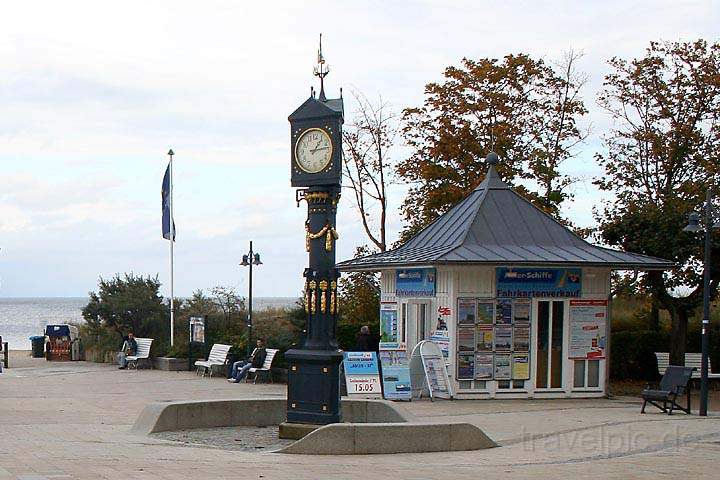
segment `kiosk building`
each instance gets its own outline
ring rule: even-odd
[[[602,396],[606,394],[610,351],[610,322],[608,304],[610,296],[610,275],[613,270],[664,270],[674,267],[671,261],[592,245],[536,207],[502,181],[493,166],[498,157],[492,154],[488,156],[489,168],[484,181],[467,197],[400,247],[389,251],[341,262],[337,267],[343,271],[376,271],[381,273],[381,350],[396,351],[407,357],[418,342],[428,339],[437,342],[445,354],[450,378],[457,396],[461,398],[553,398]]]

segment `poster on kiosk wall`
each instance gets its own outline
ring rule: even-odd
[[[397,304],[393,302],[383,303],[382,302],[380,310],[380,333],[381,331],[380,346],[381,349],[396,349],[401,348],[398,339],[398,323]]]
[[[380,324],[381,336],[379,348],[379,360],[382,372],[382,392],[385,399],[392,400],[411,400],[411,386],[408,355],[405,349],[405,345],[398,332],[398,310],[396,302],[382,302],[380,310]]]
[[[606,339],[607,300],[570,300],[570,344],[568,357],[572,359],[605,359]]]
[[[412,396],[409,362],[406,350],[382,350],[379,352],[382,369],[382,377],[383,395],[385,399],[392,400],[403,400],[410,401]]]

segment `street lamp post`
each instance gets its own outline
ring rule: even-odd
[[[702,352],[701,369],[701,386],[699,416],[707,416],[708,398],[708,370],[709,338],[710,300],[710,269],[712,228],[718,228],[719,225],[714,224],[714,215],[712,203],[713,194],[712,189],[708,189],[706,194],[705,217],[704,273],[703,277],[703,313],[701,335],[701,348]],[[689,222],[683,231],[695,233],[701,231],[700,220],[700,216],[696,213],[691,213],[689,217]]]
[[[261,265],[260,254],[253,251],[253,243],[251,240],[248,254],[243,255],[240,265],[249,267],[249,277],[248,300],[248,311],[247,324],[248,332],[247,355],[250,355],[253,347],[252,342],[252,330],[253,326],[252,313],[252,302],[253,296],[252,289],[253,265],[257,266]]]

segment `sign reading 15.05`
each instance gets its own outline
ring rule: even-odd
[[[364,396],[377,397],[381,395],[382,391],[380,380],[377,356],[375,352],[344,352],[344,357],[343,364],[347,389],[349,395],[360,395]]]
[[[348,379],[348,389],[350,394],[354,393],[363,394],[381,394],[381,389],[378,377],[368,376],[355,376]]]

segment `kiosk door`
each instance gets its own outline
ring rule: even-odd
[[[563,339],[565,305],[564,301],[541,300],[537,302],[536,315],[537,331],[536,340],[536,378],[535,389],[559,389],[563,387],[563,374],[562,370],[564,354],[563,350],[564,338]]]
[[[430,319],[428,314],[429,310],[429,303],[425,302],[411,302],[407,303],[407,351],[412,352],[413,348],[421,341],[429,338],[431,326],[429,325]]]

